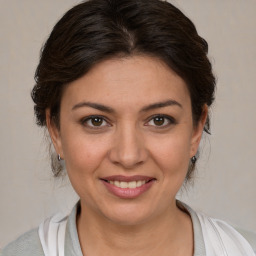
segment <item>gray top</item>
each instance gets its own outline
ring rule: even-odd
[[[38,227],[26,233],[21,236],[16,240],[5,247],[2,252],[0,256],[44,256],[44,254],[39,237],[38,232]],[[73,209],[71,213],[68,218],[66,234],[65,239],[65,256],[83,256],[80,245],[77,231],[76,222],[77,211],[80,204],[77,204]],[[194,235],[194,256],[201,256],[205,255],[205,246],[201,226],[198,218],[195,212],[188,206],[184,206],[191,217],[193,225]],[[256,234],[251,233],[247,233],[241,232],[252,246],[255,251]],[[249,239],[247,239],[248,235]]]

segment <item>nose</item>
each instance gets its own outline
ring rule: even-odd
[[[127,126],[123,129],[121,128],[117,130],[114,136],[113,143],[109,152],[109,157],[110,161],[116,165],[119,165],[126,169],[132,169],[142,164],[147,160],[148,154],[144,141],[143,137],[136,129],[136,127]]]

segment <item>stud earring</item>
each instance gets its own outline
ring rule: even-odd
[[[58,161],[61,161],[63,159],[59,156],[61,155],[59,153],[57,157]]]
[[[196,156],[194,156],[191,158],[191,162],[194,164],[195,164],[197,160]]]

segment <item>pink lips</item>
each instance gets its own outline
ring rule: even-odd
[[[136,175],[137,176],[128,176],[117,175],[113,176],[110,176],[101,178],[101,179],[103,183],[110,193],[111,193],[120,198],[129,199],[135,198],[139,196],[145,192],[150,189],[150,188],[154,183],[156,179],[152,177]],[[145,181],[146,183],[138,187],[132,188],[122,188],[110,183],[110,181],[128,182],[132,182]]]

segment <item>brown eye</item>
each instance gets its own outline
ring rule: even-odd
[[[155,117],[153,120],[154,124],[157,126],[161,126],[165,123],[165,119],[167,118],[161,117]]]
[[[101,126],[103,122],[103,119],[98,117],[94,117],[96,118],[92,118],[91,121],[92,125],[95,126]]]
[[[99,116],[93,116],[89,117],[82,121],[82,123],[83,125],[88,127],[91,128],[102,128],[109,125],[105,119],[103,117]]]
[[[175,119],[173,117],[164,115],[157,115],[153,117],[152,117],[146,125],[149,126],[157,127],[162,128],[164,128],[176,123]]]

